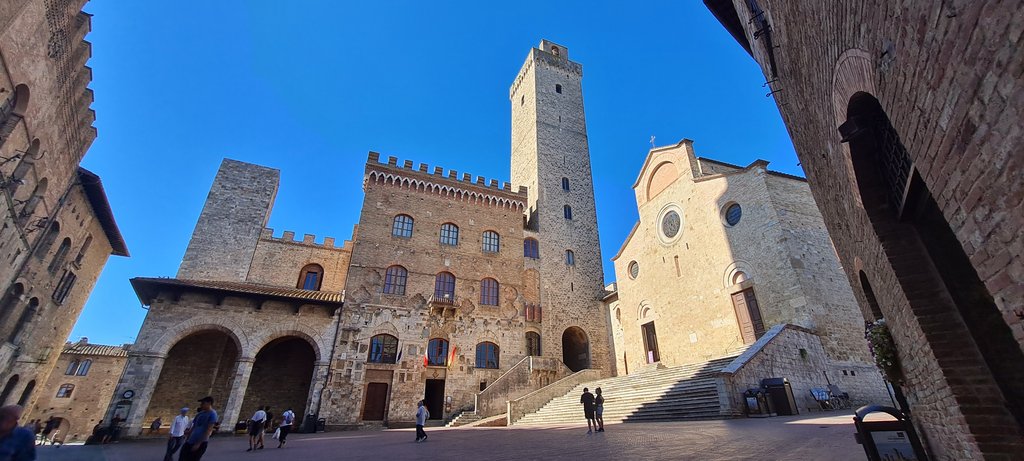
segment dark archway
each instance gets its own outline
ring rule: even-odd
[[[563,361],[568,368],[574,372],[590,368],[590,360],[589,341],[585,332],[581,328],[573,326],[568,328],[563,332],[562,339]]]
[[[1016,419],[1018,434],[1024,421],[1024,355],[1008,326],[902,143],[898,134],[877,99],[868,93],[857,93],[850,100],[847,111],[847,121],[839,128],[844,141],[848,141],[859,193],[867,213],[901,289],[936,356],[944,375],[958,378],[948,382],[971,426],[978,425],[977,431],[985,431],[1008,413]],[[997,418],[982,423],[977,418]]]
[[[296,416],[296,425],[300,424],[306,412],[306,405],[316,359],[316,352],[307,340],[293,336],[287,336],[272,341],[263,347],[256,356],[238,419],[249,419],[259,407],[270,406],[272,413],[276,419],[288,408],[292,409]]]
[[[9,398],[17,384],[20,378],[19,375],[16,374],[10,377],[3,389],[0,393],[0,405],[7,405],[7,399]]]
[[[198,398],[208,395],[214,397],[214,409],[222,416],[230,393],[239,355],[238,347],[234,339],[225,332],[213,330],[204,330],[187,336],[176,343],[169,351],[142,422],[146,424],[159,417],[166,422],[172,421],[182,407],[196,408]]]

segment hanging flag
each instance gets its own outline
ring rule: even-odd
[[[429,362],[429,357],[428,359],[429,353],[429,348],[428,346],[425,350],[423,358],[423,363],[424,367],[428,366]]]
[[[447,364],[447,369],[451,369],[453,362],[454,362],[457,349],[457,347],[453,345],[450,350],[448,359]]]

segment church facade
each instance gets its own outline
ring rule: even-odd
[[[616,374],[638,373],[653,367],[672,367],[738,355],[748,350],[762,360],[774,361],[768,376],[788,377],[802,409],[816,406],[810,399],[810,389],[835,384],[857,404],[888,402],[887,387],[874,363],[864,336],[864,321],[805,179],[769,170],[765,161],[758,160],[745,167],[696,156],[692,140],[684,139],[679,144],[651,149],[633,186],[640,218],[614,258],[616,281],[613,292],[607,298],[614,348]],[[777,325],[794,325],[810,347],[787,342],[787,337],[776,338],[772,347],[757,342]]]
[[[321,417],[328,428],[411,424],[418,400],[425,399],[433,419],[445,419],[475,406],[475,395],[512,369],[523,371],[529,383],[502,394],[511,399],[582,368],[610,370],[607,318],[600,298],[605,295],[582,95],[582,66],[569,60],[566,48],[544,40],[527,58],[509,93],[513,118],[511,184],[371,153],[365,165],[363,206],[352,240],[339,245],[330,236],[319,243],[311,234],[298,241],[290,231],[277,238],[266,225],[278,187],[278,170],[224,159],[175,278],[136,278],[131,281],[148,312],[106,416],[124,418],[128,435],[135,435],[157,416],[167,420],[177,409],[204,395],[213,395],[225,431],[261,406],[270,405],[276,414],[290,407],[308,424]]]

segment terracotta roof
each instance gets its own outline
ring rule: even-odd
[[[238,282],[196,280],[167,278],[137,277],[130,280],[141,302],[148,306],[161,289],[176,287],[201,291],[211,291],[225,293],[239,294],[286,301],[304,301],[309,303],[339,305],[343,304],[343,294],[339,292],[317,291]]]
[[[81,345],[77,343],[66,343],[62,353],[67,354],[124,357],[128,357],[128,351],[126,346],[112,346],[86,343]]]
[[[128,249],[116,223],[101,181],[99,177],[85,168],[78,167],[79,180],[112,248],[112,254],[119,256],[129,256]]]

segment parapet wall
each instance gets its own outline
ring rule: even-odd
[[[508,206],[524,207],[527,199],[527,187],[519,186],[515,192],[509,182],[477,176],[467,173],[462,173],[461,178],[458,171],[437,166],[432,167],[422,162],[414,169],[414,161],[404,160],[400,166],[397,157],[389,156],[386,163],[380,162],[380,153],[370,151],[366,167],[366,181],[380,181],[429,191],[476,197]]]

